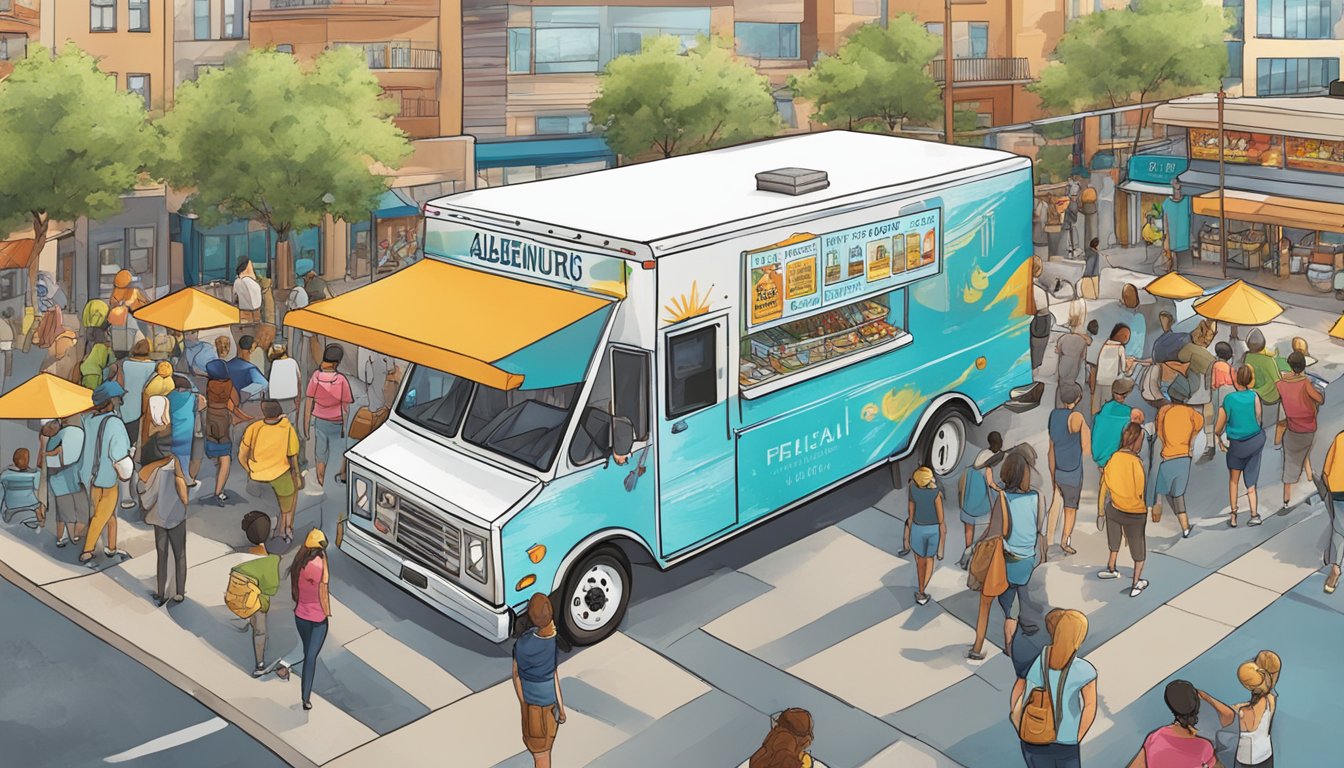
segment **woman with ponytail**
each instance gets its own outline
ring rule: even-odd
[[[1222,768],[1215,755],[1213,744],[1208,740],[1198,735],[1196,728],[1201,702],[1199,693],[1189,681],[1175,680],[1166,685],[1165,701],[1173,716],[1173,723],[1154,730],[1147,736],[1140,751],[1130,763],[1128,768]]]
[[[807,751],[813,740],[813,722],[810,713],[805,709],[791,708],[785,710],[772,719],[772,727],[761,746],[749,759],[748,768],[811,768],[813,761]]]
[[[1254,659],[1239,666],[1237,674],[1240,683],[1250,694],[1249,701],[1230,707],[1201,690],[1198,696],[1217,710],[1223,727],[1229,727],[1236,719],[1239,731],[1235,768],[1273,768],[1274,762],[1270,731],[1277,704],[1275,690],[1281,670],[1281,660],[1276,653],[1266,650],[1260,652]]]

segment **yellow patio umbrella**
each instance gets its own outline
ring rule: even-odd
[[[1267,324],[1285,310],[1279,303],[1258,289],[1240,280],[1236,280],[1228,286],[1195,305],[1195,312],[1207,318],[1236,325],[1251,326]]]
[[[33,419],[62,418],[89,410],[93,407],[91,390],[49,373],[39,374],[0,397],[0,419]]]
[[[238,324],[241,320],[237,307],[214,297],[194,287],[189,287],[164,296],[134,311],[133,316],[141,321],[181,332],[206,329]]]
[[[1344,340],[1344,315],[1341,316],[1332,327],[1329,331],[1328,335],[1332,338]]]
[[[1197,284],[1176,272],[1170,272],[1148,283],[1145,290],[1154,296],[1176,300],[1192,299],[1203,295],[1203,289]]]

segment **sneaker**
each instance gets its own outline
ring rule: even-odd
[[[916,601],[918,605],[924,605],[929,602],[930,598],[927,594],[916,592]]]
[[[70,543],[70,538],[68,533],[64,533],[57,539],[56,546],[59,548],[63,548]]]
[[[1129,595],[1131,598],[1139,596],[1149,585],[1148,580],[1142,579],[1134,584],[1130,590]]]
[[[1252,515],[1249,520],[1248,523],[1249,526],[1258,526],[1262,524],[1262,518],[1258,515]]]
[[[966,658],[971,661],[977,662],[981,662],[985,660],[986,656],[984,653],[978,653],[973,650],[969,650],[966,655]]]
[[[137,504],[133,501],[128,500],[120,502],[120,509],[130,509],[134,508]]]
[[[1097,574],[1097,578],[1105,580],[1111,580],[1119,578],[1120,575],[1118,570],[1103,570]]]
[[[267,674],[269,670],[268,665],[264,664],[265,663],[256,665],[252,673],[252,677],[259,678]]]
[[[1181,535],[1183,539],[1189,538],[1193,531],[1193,527],[1188,527],[1183,530]]]

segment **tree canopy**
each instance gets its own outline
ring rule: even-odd
[[[595,125],[600,126],[611,150],[624,157],[633,158],[655,152],[663,158],[774,135],[782,126],[767,79],[734,55],[726,42],[702,38],[696,46],[682,54],[680,40],[673,36],[646,38],[640,53],[620,56],[612,60],[599,78],[599,96],[590,106]]]
[[[97,219],[116,215],[121,209],[121,195],[134,189],[139,173],[154,154],[155,140],[147,124],[143,99],[133,94],[117,90],[115,78],[100,71],[92,56],[71,44],[54,57],[41,45],[30,48],[27,57],[18,61],[9,77],[0,82],[0,199],[0,236],[26,224],[35,230],[34,254],[42,250],[50,221],[72,221],[82,216]],[[36,291],[37,259],[33,258],[30,270],[30,291]]]
[[[381,88],[358,51],[339,47],[321,54],[309,67],[302,66],[293,56],[270,49],[253,49],[221,69],[203,72],[199,80],[178,87],[174,108],[157,123],[164,137],[163,176],[178,188],[196,190],[188,204],[207,227],[235,219],[252,219],[270,227],[284,244],[288,233],[316,226],[326,215],[349,220],[366,218],[389,183],[372,169],[374,162],[395,169],[411,153],[407,137],[391,120],[395,105],[381,97]],[[276,277],[286,283],[292,273],[286,247],[277,251]]]
[[[863,26],[851,35],[834,56],[823,55],[807,73],[790,81],[798,96],[814,104],[813,119],[830,127],[899,131],[907,121],[928,124],[941,115],[940,87],[928,73],[928,65],[941,50],[941,40],[926,30],[911,14],[901,14],[890,20],[887,29],[873,24]]]

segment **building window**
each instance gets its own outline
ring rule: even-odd
[[[596,72],[600,69],[600,7],[535,7],[533,11],[534,25],[534,50],[535,72],[540,73]]]
[[[211,70],[216,70],[223,69],[223,64],[213,64],[205,63],[194,65],[194,74],[193,79],[198,80],[207,72]]]
[[[737,43],[737,53],[746,56],[768,59],[795,59],[799,57],[799,45],[800,25],[793,23],[775,23],[737,22],[734,30]]]
[[[531,73],[531,40],[532,32],[531,28],[508,28],[508,73]]]
[[[13,11],[13,0],[0,0],[0,12],[8,13]]]
[[[292,44],[276,44],[276,51],[279,53],[289,54],[292,55],[294,51]]]
[[[614,7],[607,10],[611,30],[612,52],[603,61],[616,56],[638,53],[642,50],[644,40],[654,37],[668,35],[679,37],[682,52],[696,45],[698,36],[708,35],[710,16],[708,9],[690,8],[658,8]]]
[[[954,22],[952,29],[953,58],[988,58],[988,46],[989,26],[988,22]],[[943,23],[925,23],[926,31],[941,39],[943,35]],[[942,58],[944,51],[940,48],[935,58]]]
[[[0,34],[0,61],[18,60],[24,58],[26,54],[27,39],[26,35],[20,34]]]
[[[124,243],[119,241],[98,244],[97,249],[101,292],[107,293],[111,289],[115,275],[124,267]]]
[[[579,115],[538,116],[535,121],[535,133],[539,135],[584,134],[591,132],[592,126],[591,117],[587,114],[577,114]]]
[[[1245,10],[1244,6],[1245,0],[1223,0],[1223,7],[1233,19],[1233,26],[1228,33],[1229,38],[1235,40],[1244,40],[1244,24]],[[1265,0],[1265,2],[1271,2],[1271,0]]]
[[[1257,36],[1269,38],[1302,39],[1332,39],[1342,36],[1336,32],[1344,18],[1344,4],[1339,0],[1260,0],[1257,4]]]
[[[115,0],[90,0],[90,32],[101,32],[116,31],[116,9]]]
[[[149,0],[128,0],[128,31],[137,32],[150,32],[150,24]]]
[[[240,39],[244,37],[244,23],[245,13],[242,0],[223,0],[223,24],[222,37],[226,39]]]
[[[207,40],[211,38],[211,0],[193,0],[193,23],[194,39],[199,40]]]
[[[1340,62],[1338,58],[1258,58],[1256,62],[1257,96],[1305,94],[1324,91],[1331,81],[1339,78]]]
[[[1241,80],[1244,75],[1244,65],[1243,58],[1244,42],[1239,40],[1231,40],[1226,42],[1229,63],[1228,72],[1229,79]]]
[[[153,271],[154,261],[156,231],[154,227],[127,228],[126,233],[127,252],[129,256],[129,263],[128,267],[135,275],[147,275]]]
[[[774,101],[778,112],[784,125],[788,128],[798,128],[795,108],[791,92],[783,92],[774,94]]]
[[[150,76],[147,74],[139,74],[127,73],[126,88],[128,92],[137,94],[142,98],[146,109],[150,109]]]

